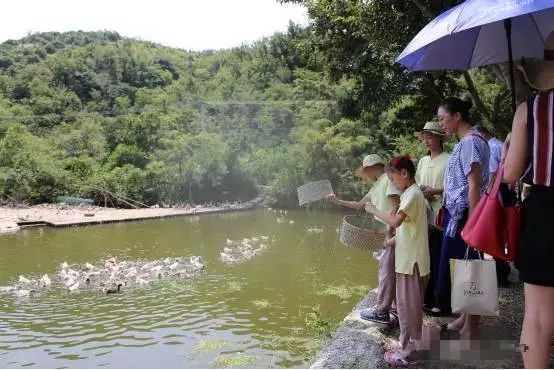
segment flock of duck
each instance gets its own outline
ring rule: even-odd
[[[287,221],[284,216],[286,216],[288,212],[287,210],[280,210],[269,208],[267,208],[271,211],[276,214],[279,214],[276,219],[277,223],[281,224],[283,223],[294,224],[294,220],[289,220]]]
[[[56,286],[71,292],[79,290],[94,290],[101,293],[108,294],[120,293],[125,289],[135,286],[146,286],[157,280],[164,278],[193,278],[206,269],[201,256],[192,256],[190,257],[182,257],[166,258],[162,260],[144,261],[120,261],[115,257],[107,259],[97,266],[89,263],[72,265],[63,262],[58,273],[51,278],[46,274],[39,278],[20,276],[17,282],[12,285],[0,287],[0,293],[12,294],[18,297],[26,297],[38,294]]]
[[[295,223],[294,220],[288,220],[284,217],[287,215],[288,211],[286,210],[280,210],[269,208],[268,207],[269,210],[278,215],[276,219],[277,223],[281,224],[285,223],[291,224],[291,225]],[[312,233],[317,234],[323,232],[323,229],[316,226],[312,227],[311,227],[306,230],[308,233]]]
[[[233,264],[247,261],[260,254],[263,250],[267,248],[267,244],[269,240],[269,236],[257,236],[234,241],[229,239],[226,240],[226,245],[220,253],[221,262],[228,264]]]
[[[53,287],[57,287],[72,292],[80,290],[92,290],[107,294],[121,293],[125,289],[135,286],[146,286],[159,279],[167,277],[172,278],[193,278],[205,269],[202,257],[198,256],[187,257],[167,258],[162,260],[144,261],[120,261],[115,257],[108,258],[96,265],[90,263],[70,265],[65,262],[60,265],[60,269],[57,274],[51,277],[46,274],[41,277],[26,277],[21,275],[16,283],[8,286],[0,286],[0,294],[12,294],[19,297],[33,296]],[[220,253],[220,258],[223,263],[230,264],[242,263],[251,259],[258,255],[267,248],[271,238],[262,235],[240,240],[226,240],[226,245]],[[287,210],[278,210],[269,208],[277,215],[277,222],[293,224],[293,220],[286,221]],[[307,229],[307,233],[321,233],[324,229],[313,226]]]

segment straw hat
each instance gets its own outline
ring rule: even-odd
[[[421,138],[422,134],[426,132],[436,135],[441,136],[445,136],[445,132],[444,131],[440,126],[438,122],[432,121],[430,121],[425,123],[423,130],[421,132],[417,132],[416,131],[415,136]]]
[[[367,178],[368,176],[364,173],[364,168],[371,167],[375,165],[380,164],[385,165],[385,161],[382,158],[382,157],[377,154],[371,154],[364,157],[362,166],[361,166],[355,170],[355,176],[362,178]]]
[[[554,88],[554,31],[550,33],[545,42],[544,56],[543,60],[538,60],[526,61],[522,64],[518,65],[518,69],[522,72],[530,86],[541,91],[545,91]]]

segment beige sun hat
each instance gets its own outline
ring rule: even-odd
[[[364,157],[362,166],[361,166],[355,170],[355,176],[362,178],[367,178],[367,176],[364,171],[364,168],[373,166],[379,164],[385,165],[385,161],[382,158],[382,157],[377,154],[370,154]]]
[[[530,86],[540,91],[545,91],[554,88],[554,31],[550,33],[545,42],[545,47],[543,60],[533,60],[525,61],[517,67],[523,74]]]
[[[430,121],[425,123],[423,130],[420,132],[416,132],[414,136],[421,137],[423,133],[427,132],[436,135],[441,136],[445,136],[445,132],[441,127],[439,123],[434,121]]]

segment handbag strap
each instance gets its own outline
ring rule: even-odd
[[[488,187],[486,193],[493,197],[497,196],[499,189],[501,183],[503,179],[504,168],[504,164],[500,163],[497,170],[493,176],[494,180],[490,182]]]
[[[465,254],[464,259],[466,262],[469,260],[469,251],[470,247],[468,244],[466,250]],[[483,254],[484,253],[477,251],[478,257],[479,255],[479,260],[483,260]]]

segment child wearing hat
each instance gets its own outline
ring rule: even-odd
[[[354,172],[356,176],[373,182],[372,188],[359,202],[348,201],[337,198],[335,194],[330,194],[325,198],[330,202],[342,206],[359,210],[364,209],[366,202],[371,201],[380,210],[387,214],[395,211],[399,203],[399,196],[400,192],[394,187],[385,172],[385,161],[377,154],[370,154],[365,157],[361,166]],[[395,282],[396,277],[394,270],[394,244],[392,241],[392,230],[389,230],[388,234],[382,249],[382,253],[379,259],[377,301],[375,307],[362,310],[361,317],[366,320],[386,324],[391,323],[389,312],[392,308],[395,297],[395,291],[396,287]],[[375,217],[376,220],[383,224],[383,228],[388,227],[381,219]]]
[[[423,304],[424,294],[430,270],[430,260],[428,247],[427,202],[423,193],[415,181],[415,167],[409,156],[392,158],[387,169],[387,173],[395,187],[402,192],[398,211],[394,214],[382,212],[370,201],[365,206],[366,211],[378,217],[390,226],[396,228],[395,243],[396,301],[400,331],[400,337],[398,342],[393,344],[391,350],[385,353],[385,361],[393,366],[405,366],[415,364],[416,342],[421,340],[422,334]]]

